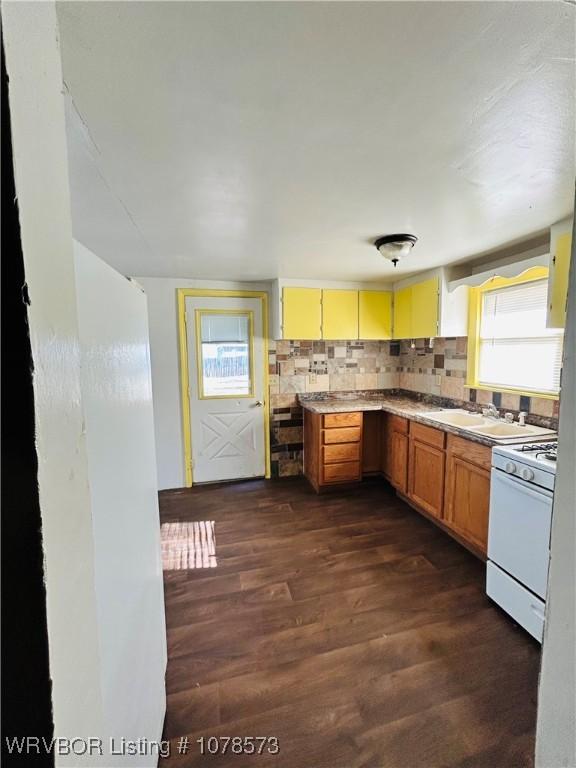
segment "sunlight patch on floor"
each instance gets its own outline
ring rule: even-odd
[[[213,568],[217,567],[215,547],[215,521],[200,521],[198,522],[181,522],[165,523],[161,525],[161,542],[163,570],[185,570],[190,569]]]

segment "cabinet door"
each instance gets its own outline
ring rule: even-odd
[[[390,423],[387,413],[382,412],[380,414],[380,460],[381,464],[380,469],[386,479],[390,480],[390,473],[391,465],[390,458],[391,454],[390,445],[391,436]]]
[[[408,449],[408,436],[393,430],[390,434],[388,463],[389,469],[390,483],[399,491],[405,494],[407,490]]]
[[[359,338],[369,340],[386,340],[392,337],[392,291],[359,291]]]
[[[439,303],[439,280],[437,277],[412,285],[411,306],[411,338],[423,338],[438,336]]]
[[[283,314],[282,337],[286,339],[292,339],[317,340],[321,338],[321,328],[322,294],[321,289],[284,287],[283,292]]]
[[[549,304],[547,322],[547,326],[553,328],[565,328],[568,283],[571,253],[571,232],[566,232],[556,238],[555,250],[549,276]]]
[[[412,287],[408,287],[399,290],[394,293],[393,321],[393,335],[394,339],[406,339],[412,337],[411,328],[411,321]]]
[[[352,290],[327,289],[322,291],[322,339],[328,339],[339,340],[358,339],[358,291]]]
[[[318,414],[312,413],[308,410],[304,410],[303,417],[304,446],[303,465],[304,474],[312,485],[318,492],[320,484],[321,464],[321,422],[322,416]]]
[[[444,488],[445,454],[443,450],[411,438],[410,445],[408,480],[408,496],[425,511],[436,517],[442,517]]]
[[[380,471],[381,462],[380,458],[381,438],[380,434],[381,420],[381,413],[377,411],[371,412],[368,411],[363,413],[363,421],[362,460],[362,471],[367,474]]]
[[[465,539],[478,548],[485,554],[487,550],[490,486],[490,472],[455,455],[448,453],[446,477],[446,496],[445,521],[451,528]]]

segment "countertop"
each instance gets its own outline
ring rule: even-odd
[[[300,404],[304,409],[316,414],[340,413],[364,411],[385,411],[461,437],[486,446],[502,445],[502,443],[489,437],[475,433],[458,426],[441,423],[435,420],[429,419],[423,414],[427,412],[448,409],[400,396],[391,395],[383,398],[333,399],[312,400],[312,399],[301,400]],[[516,443],[539,441],[533,436],[515,440]],[[550,436],[540,439],[550,440]]]

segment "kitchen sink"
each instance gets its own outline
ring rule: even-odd
[[[470,431],[488,436],[494,439],[525,438],[525,437],[536,438],[555,434],[555,431],[531,425],[520,426],[521,425],[502,422],[496,422],[490,423],[486,420],[488,423],[471,429]]]
[[[476,428],[474,431],[489,435],[496,437],[523,436],[527,434],[527,433],[534,434],[534,428],[527,425],[523,426],[507,423],[495,423],[493,424],[489,424],[480,428]]]
[[[481,415],[467,412],[463,410],[454,409],[449,411],[443,411],[429,412],[421,414],[427,418],[433,419],[448,424],[456,426],[477,426],[483,424],[485,420]]]
[[[463,431],[485,436],[500,442],[516,442],[526,440],[531,440],[554,436],[556,433],[552,430],[530,425],[522,426],[518,424],[488,418],[478,414],[473,414],[462,409],[450,409],[443,411],[423,412],[422,416],[428,419],[454,426],[461,427]]]

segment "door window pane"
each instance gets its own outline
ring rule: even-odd
[[[199,352],[198,356],[200,397],[253,397],[252,376],[252,330],[253,320],[251,311],[225,312],[210,312],[203,310],[197,310],[197,332]]]

